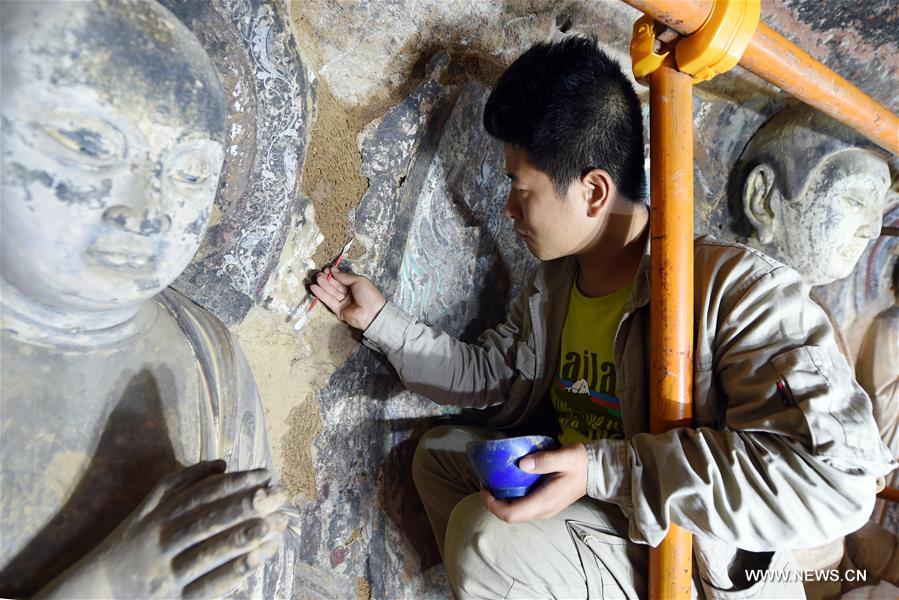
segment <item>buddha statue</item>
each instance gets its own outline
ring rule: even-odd
[[[285,495],[273,480],[262,412],[253,378],[239,347],[219,320],[169,287],[198,249],[209,220],[223,162],[227,104],[215,70],[196,38],[169,12],[153,1],[7,2],[0,4],[2,35],[2,196],[0,290],[2,360],[0,370],[0,597],[129,597],[219,596],[235,590],[253,597],[280,595],[278,584],[291,580],[283,536]]]
[[[783,110],[763,125],[754,135],[740,157],[731,179],[729,202],[732,214],[736,217],[735,231],[753,246],[797,270],[810,287],[830,283],[849,275],[870,241],[879,235],[890,184],[889,168],[882,152],[850,129],[806,105],[797,105]]]
[[[899,256],[893,259],[890,283],[894,297],[894,304],[876,316],[868,327],[856,361],[856,371],[859,382],[872,399],[875,420],[879,427],[881,437],[895,456],[899,456]],[[897,515],[897,506],[891,502],[879,501],[875,511],[875,518],[862,529],[847,540],[847,546],[850,557],[854,563],[870,569],[874,577],[888,581],[895,586],[899,586],[899,533],[884,527],[877,521],[883,521],[887,511]],[[893,488],[899,487],[899,471],[894,471],[886,477],[886,485]]]
[[[807,105],[801,104],[784,109],[763,125],[754,135],[742,153],[731,177],[728,199],[737,234],[752,246],[796,269],[810,287],[832,283],[850,275],[870,242],[879,236],[891,182],[889,167],[883,152],[852,130]],[[891,560],[892,542],[873,522],[859,531],[819,548],[794,550],[793,555],[800,568],[808,570],[846,568],[848,564],[869,570],[872,575]],[[805,582],[806,590],[810,597],[830,597],[846,591],[840,582]],[[850,365],[852,360],[838,323],[823,303],[822,308],[830,320],[839,346]],[[866,555],[856,550],[861,547],[876,549]]]

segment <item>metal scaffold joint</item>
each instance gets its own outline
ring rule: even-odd
[[[648,16],[643,16],[635,22],[630,47],[630,51],[632,62],[632,68],[635,79],[642,84],[648,85],[647,77],[658,69],[670,52],[656,53],[657,35],[665,28]]]
[[[758,27],[760,19],[760,0],[715,0],[709,16],[700,28],[690,35],[678,41],[675,48],[675,58],[679,71],[690,74],[696,81],[706,81],[736,66],[752,39]]]
[[[753,38],[760,21],[760,0],[716,0],[711,11],[702,26],[691,34],[665,45],[674,49],[674,56],[678,70],[691,76],[697,82],[706,81],[735,67]],[[670,51],[658,52],[660,44],[657,36],[667,28],[649,16],[643,16],[635,22],[630,49],[634,78],[645,85],[648,77],[662,65]]]

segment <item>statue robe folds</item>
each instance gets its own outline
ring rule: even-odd
[[[0,550],[0,597],[30,596],[97,545],[139,504],[158,480],[178,467],[216,458],[227,460],[228,472],[264,467],[273,472],[258,393],[246,359],[221,321],[170,288],[149,301],[132,321],[114,331],[106,331],[103,345],[88,345],[76,337],[70,342],[32,343],[19,336],[15,326],[5,322],[2,337],[2,394],[0,398],[2,468],[0,472],[0,528],[4,532]],[[293,514],[277,556],[263,565],[232,594],[236,597],[290,598],[298,546],[297,514]]]

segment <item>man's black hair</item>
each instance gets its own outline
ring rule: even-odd
[[[595,38],[571,36],[558,41],[539,43],[524,53],[502,74],[487,101],[484,112],[484,125],[489,135],[525,150],[531,163],[550,177],[558,194],[563,195],[573,181],[594,168],[603,169],[609,174],[622,195],[633,201],[642,200],[645,188],[643,124],[639,99],[620,66],[599,48]]]

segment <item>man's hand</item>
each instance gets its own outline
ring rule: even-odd
[[[554,516],[586,494],[587,474],[587,455],[585,446],[580,443],[563,446],[561,449],[534,453],[519,460],[519,468],[530,473],[538,473],[548,475],[540,485],[523,498],[509,501],[496,499],[487,491],[482,489],[481,494],[485,507],[499,518],[509,523],[515,523],[538,519],[546,519]]]
[[[313,294],[342,320],[352,327],[365,331],[386,303],[386,299],[370,280],[362,276],[340,272],[336,269],[327,268],[316,276],[317,284],[313,284],[310,288]],[[328,280],[328,273],[332,274],[332,279]]]
[[[175,472],[160,480],[143,501],[100,545],[39,592],[38,597],[64,598],[81,597],[133,598],[219,597],[237,585],[277,551],[281,535],[287,523],[285,517],[275,512],[286,501],[286,493],[269,485],[270,475],[265,469],[224,474],[226,464],[221,460],[202,462]]]

